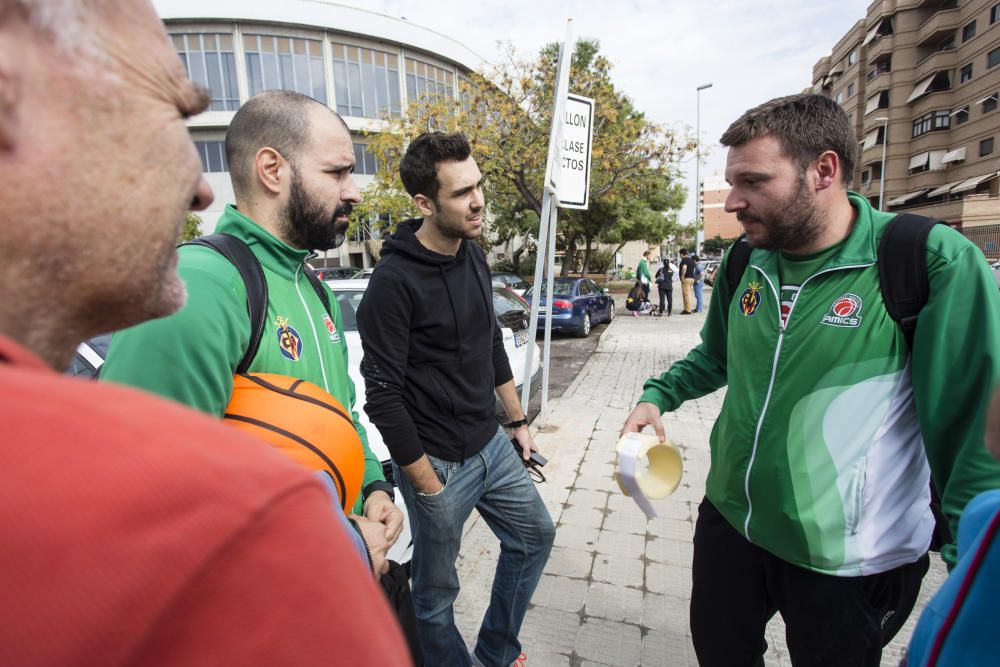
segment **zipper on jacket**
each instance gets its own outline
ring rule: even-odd
[[[867,268],[874,265],[874,261],[866,264],[834,267],[817,272],[808,277],[799,287],[798,295],[791,305],[787,316],[783,323],[781,319],[781,309],[780,286],[776,289],[768,274],[760,267],[756,265],[750,265],[764,277],[775,297],[778,308],[779,335],[773,358],[771,375],[765,399],[755,432],[753,446],[745,477],[744,489],[748,505],[747,515],[744,525],[744,536],[750,541],[749,527],[753,511],[749,485],[752,468],[758,449],[760,434],[774,388],[778,363],[785,333],[799,299],[806,284],[817,276],[836,271]]]
[[[325,368],[325,364],[323,355],[313,317],[300,289],[300,285],[299,278],[304,264],[299,264],[296,268],[294,279],[296,292],[298,296],[305,313],[311,329],[318,359],[320,363],[320,369],[323,380],[324,388],[327,393],[332,393],[329,386],[329,382]]]

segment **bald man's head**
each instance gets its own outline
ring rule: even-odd
[[[238,201],[244,199],[251,191],[255,169],[255,157],[260,148],[272,148],[294,165],[303,148],[308,144],[311,129],[310,114],[319,109],[336,117],[346,131],[348,126],[339,115],[310,97],[291,91],[274,90],[263,92],[251,98],[238,110],[229,126],[226,136],[226,152],[234,193]]]

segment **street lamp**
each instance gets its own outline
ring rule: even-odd
[[[700,172],[700,94],[702,90],[712,87],[713,83],[707,83],[696,87],[696,225],[702,224],[702,207],[700,199],[701,195]]]
[[[885,170],[886,164],[886,152],[888,141],[888,130],[887,126],[889,121],[888,117],[878,117],[870,119],[876,123],[881,123],[883,126],[883,143],[881,163],[881,168],[878,211],[883,211],[883,204],[884,186],[886,174]]]

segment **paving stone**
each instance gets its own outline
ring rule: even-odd
[[[696,667],[698,664],[690,638],[682,633],[674,633],[659,631],[650,631],[642,639],[641,661],[643,667],[664,667],[689,666]]]
[[[608,498],[608,494],[603,492],[580,489],[570,492],[566,502],[573,507],[582,508],[597,508],[601,509],[605,508]]]
[[[604,521],[604,512],[600,509],[585,507],[571,507],[563,510],[559,518],[559,526],[570,525],[591,528],[600,528]]]
[[[646,577],[645,582],[647,590],[652,592],[666,595],[683,600],[690,599],[692,582],[691,569],[686,567],[651,562],[646,565]]]
[[[606,461],[599,461],[595,462],[585,461],[579,466],[578,473],[581,475],[601,477],[609,476],[615,471],[615,467],[614,463]]]
[[[581,627],[576,648],[577,655],[586,660],[591,660],[601,664],[622,666],[639,665],[641,656],[641,634],[639,628],[629,624],[593,618],[587,618]]]
[[[646,592],[643,597],[642,606],[643,610],[641,624],[647,628],[664,631],[676,634],[684,634],[689,632],[689,606],[688,602],[664,595]]]
[[[543,575],[531,599],[531,603],[537,606],[561,610],[569,612],[578,612],[583,608],[587,594],[588,582],[582,579],[573,579],[563,576]]]
[[[523,647],[530,654],[532,647],[538,647],[550,653],[570,655],[575,649],[581,625],[579,614],[538,606],[528,609],[519,637]]]
[[[563,525],[557,527],[554,542],[554,546],[583,550],[596,550],[598,541],[599,529],[595,528],[589,528],[572,525]]]
[[[610,468],[607,475],[596,476],[594,475],[580,475],[575,481],[574,486],[579,489],[586,489],[602,491],[618,491],[618,484],[611,477],[611,472]]]
[[[586,597],[585,613],[590,617],[597,617],[614,621],[622,621],[638,625],[642,622],[643,596],[641,590],[603,583],[595,581],[590,587]]]
[[[649,520],[647,527],[647,532],[655,537],[671,539],[682,541],[692,541],[694,533],[694,526],[691,521],[660,517]]]
[[[594,558],[594,552],[555,546],[552,550],[543,572],[551,574],[558,574],[565,577],[578,578],[585,578],[590,576]]]
[[[621,586],[629,586],[639,588],[643,585],[644,564],[637,553],[630,556],[623,556],[607,555],[598,553],[594,561],[592,576],[594,581],[599,581]]]
[[[616,532],[625,532],[640,535],[645,535],[647,530],[647,524],[648,520],[646,515],[636,507],[630,510],[626,510],[615,512],[610,512],[605,519],[603,526],[606,530],[610,530]]]
[[[689,540],[675,540],[651,537],[647,541],[645,552],[647,558],[652,561],[690,567],[693,560],[693,542]]]
[[[606,530],[601,530],[595,549],[602,554],[627,558],[637,558],[643,553],[645,546],[645,536]]]

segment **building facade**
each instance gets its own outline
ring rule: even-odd
[[[399,18],[321,0],[287,0],[279,4],[262,0],[153,0],[190,78],[211,93],[210,109],[187,122],[201,157],[206,177],[216,196],[211,208],[202,213],[204,234],[212,231],[226,204],[234,202],[224,148],[225,132],[237,108],[254,94],[269,89],[292,90],[310,96],[340,113],[352,132],[356,160],[355,179],[362,190],[369,184],[376,169],[376,156],[368,150],[362,132],[379,130],[386,117],[400,117],[412,100],[425,95],[459,96],[459,81],[482,64],[482,58],[454,39]],[[340,248],[323,254],[317,265],[371,267],[373,232],[366,226]]]
[[[868,6],[867,15],[856,23],[813,68],[812,91],[834,98],[848,113],[860,143],[859,160],[852,173],[852,188],[866,196],[874,206],[891,211],[907,211],[945,220],[978,243],[988,258],[997,259],[1000,252],[1000,178],[1000,2],[993,0],[877,0]]]
[[[718,237],[725,239],[737,239],[742,233],[742,228],[734,213],[726,212],[724,206],[731,189],[722,173],[717,173],[710,177],[703,179],[699,186],[699,197],[698,204],[700,211],[700,217],[703,222],[704,238],[711,239]]]

